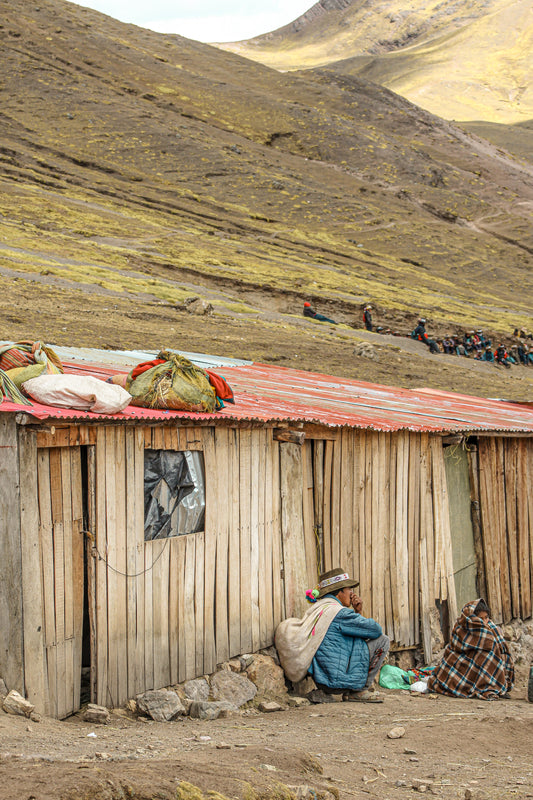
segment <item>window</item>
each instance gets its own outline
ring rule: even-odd
[[[194,451],[145,450],[144,473],[144,537],[147,541],[198,532],[204,530],[205,508],[205,486],[203,453]]]

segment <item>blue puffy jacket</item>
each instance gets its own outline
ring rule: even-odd
[[[319,647],[311,664],[309,671],[316,683],[334,688],[358,691],[364,688],[368,677],[369,661],[369,651],[365,639],[377,639],[382,633],[382,628],[374,619],[364,617],[350,608],[342,607],[331,623],[325,636]]]

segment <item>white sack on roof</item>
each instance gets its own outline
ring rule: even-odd
[[[131,402],[131,396],[125,389],[118,385],[108,383],[92,376],[85,376],[69,374],[50,374],[33,378],[23,383],[22,388],[33,400],[44,405],[67,408],[83,411],[90,411],[103,414],[113,414],[121,411]]]

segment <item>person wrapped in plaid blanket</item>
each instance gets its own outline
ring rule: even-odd
[[[513,687],[514,679],[514,666],[510,652],[501,632],[497,626],[490,618],[490,611],[484,600],[478,599],[465,604],[452,632],[450,643],[446,646],[442,660],[428,680],[428,691],[460,697],[493,700],[506,697]]]

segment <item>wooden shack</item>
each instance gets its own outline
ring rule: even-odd
[[[128,407],[123,413],[107,416],[37,405],[0,404],[0,676],[45,713],[62,719],[78,709],[83,698],[114,707],[144,690],[171,685],[210,672],[230,657],[269,646],[279,620],[304,610],[306,589],[315,586],[319,570],[340,565],[360,580],[365,613],[376,617],[399,649],[423,646],[428,659],[431,655],[431,623],[437,618],[445,633],[463,601],[485,595],[498,621],[532,617],[533,518],[533,408],[520,405],[425,390],[409,391],[274,367],[226,360],[221,371],[234,389],[236,403],[213,414],[177,413]],[[148,539],[147,458],[193,458],[199,467],[203,510],[194,533],[173,528],[171,511],[164,511],[166,535]],[[58,351],[67,371],[105,378],[155,354]],[[166,509],[168,484],[158,484],[157,507]]]

